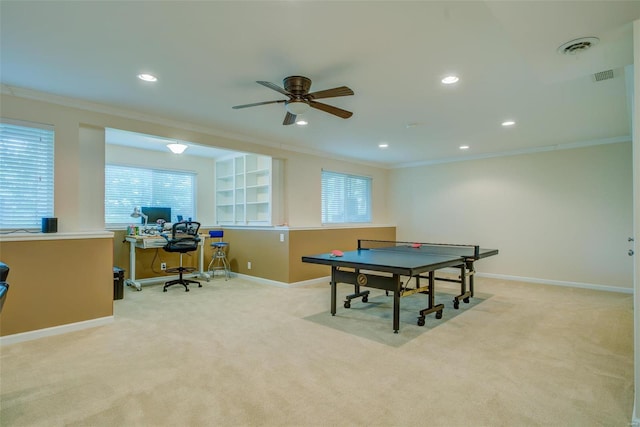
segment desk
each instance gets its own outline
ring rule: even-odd
[[[142,284],[153,283],[163,281],[171,280],[172,276],[161,276],[136,280],[135,274],[136,272],[136,248],[145,249],[161,249],[166,245],[167,241],[164,237],[157,235],[129,235],[124,238],[130,244],[130,277],[124,282],[128,286],[135,286],[139,292]],[[204,271],[204,243],[207,235],[199,234],[200,239],[198,253],[198,271],[189,276],[209,280],[211,275]]]
[[[455,281],[461,284],[461,293],[453,299],[454,308],[458,309],[460,301],[468,303],[473,294],[473,286],[474,262],[485,257],[499,254],[497,249],[484,249],[471,245],[452,245],[387,241],[358,240],[358,250],[345,252],[340,257],[329,253],[301,257],[303,262],[327,265],[331,266],[331,315],[336,316],[336,287],[338,282],[355,285],[354,294],[347,296],[343,307],[350,308],[352,299],[360,297],[364,303],[368,302],[369,291],[360,291],[361,286],[393,292],[394,301],[393,310],[393,331],[398,334],[399,322],[400,298],[418,293],[428,294],[428,306],[419,312],[417,325],[424,326],[426,315],[434,313],[437,319],[441,319],[444,305],[440,304],[434,305],[435,280]],[[460,268],[460,279],[435,278],[435,271],[447,268]],[[400,276],[415,278],[415,288],[410,289],[401,282]],[[428,286],[420,288],[420,278],[428,279]],[[467,290],[467,276],[469,280],[469,289]]]

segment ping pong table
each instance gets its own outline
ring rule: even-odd
[[[345,283],[354,285],[354,293],[346,297],[344,308],[350,308],[352,299],[362,298],[362,302],[368,302],[369,291],[362,291],[360,287],[368,287],[393,292],[393,329],[395,334],[399,332],[400,298],[418,293],[428,294],[428,306],[419,312],[417,324],[424,327],[426,315],[434,313],[436,318],[440,320],[444,308],[443,304],[435,304],[435,280],[460,283],[460,294],[453,299],[454,308],[458,310],[460,302],[468,303],[474,292],[474,262],[480,259],[499,254],[497,249],[483,249],[475,245],[457,245],[360,239],[358,243],[358,249],[337,254],[327,253],[302,257],[303,262],[331,266],[331,315],[336,316],[337,283]],[[447,268],[457,268],[461,271],[458,279],[446,277],[436,277],[434,272]],[[427,279],[428,287],[420,287],[420,278]],[[411,279],[415,279],[415,287],[409,289],[408,285]],[[401,277],[409,277],[406,285],[401,281]]]

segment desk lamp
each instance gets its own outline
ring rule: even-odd
[[[148,216],[142,212],[140,207],[134,207],[134,211],[133,212],[130,216],[134,218],[137,218],[142,217],[144,220],[144,225],[146,228],[147,224]]]

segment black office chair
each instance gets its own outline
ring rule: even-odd
[[[200,240],[199,234],[200,222],[187,221],[183,222],[173,223],[171,236],[162,235],[167,239],[167,244],[162,248],[168,252],[180,252],[180,267],[165,270],[170,273],[179,273],[179,279],[177,279],[166,282],[163,288],[163,292],[166,292],[168,287],[179,284],[184,286],[187,293],[189,290],[188,283],[197,283],[198,287],[202,287],[200,282],[183,278],[183,274],[195,271],[196,269],[192,267],[183,267],[183,255],[188,252],[197,251]]]
[[[9,285],[6,281],[10,270],[8,266],[4,263],[0,261],[0,314],[3,306],[6,299],[9,288]]]

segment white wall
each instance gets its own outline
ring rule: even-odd
[[[632,259],[627,255],[628,245],[627,238],[632,235],[632,155],[630,142],[580,148],[401,169],[391,171],[390,187],[392,214],[398,225],[398,238],[402,240],[471,244],[500,249],[499,255],[476,263],[479,272],[578,284],[598,285],[632,289]]]
[[[629,91],[631,95],[633,144],[634,172],[634,233],[635,243],[631,246],[635,249],[634,292],[634,326],[634,331],[635,379],[635,392],[634,417],[632,421],[637,425],[640,425],[640,309],[640,258],[639,245],[640,239],[640,120],[640,20],[635,20],[633,24],[634,56],[633,82]]]
[[[288,225],[292,227],[316,227],[321,226],[321,173],[323,169],[332,171],[372,177],[372,222],[377,225],[385,225],[390,224],[389,210],[387,205],[388,195],[388,170],[321,157],[292,153],[288,153],[286,165],[286,193],[288,216]]]
[[[123,158],[113,149],[105,159],[104,128],[113,128],[172,139],[176,139],[233,151],[261,154],[282,160],[284,167],[284,212],[282,221],[292,227],[316,227],[321,225],[320,206],[320,178],[322,168],[348,173],[361,174],[373,177],[373,225],[388,225],[390,216],[386,201],[388,171],[380,168],[290,151],[285,149],[245,142],[215,135],[214,130],[195,128],[191,125],[162,118],[156,118],[18,88],[11,88],[16,95],[0,94],[1,115],[6,118],[53,125],[55,130],[55,212],[60,232],[99,230],[104,229],[104,162]],[[215,220],[214,197],[208,198],[208,194],[213,192],[213,167],[210,178],[206,177],[207,166],[198,167],[198,173],[204,174],[198,180],[198,217],[203,224],[213,225]],[[151,162],[160,168],[176,162],[172,157],[170,163],[162,153],[152,154],[146,151],[141,155],[131,157],[129,164],[147,165]],[[190,170],[188,158],[184,156],[185,162],[181,169]]]
[[[215,226],[215,194],[213,190],[215,179],[215,159],[192,156],[185,153],[177,155],[170,152],[150,151],[108,144],[105,149],[106,155],[105,159],[106,163],[113,164],[190,172],[196,173],[196,215],[194,219],[200,222],[203,227]],[[104,206],[104,197],[102,202]]]

